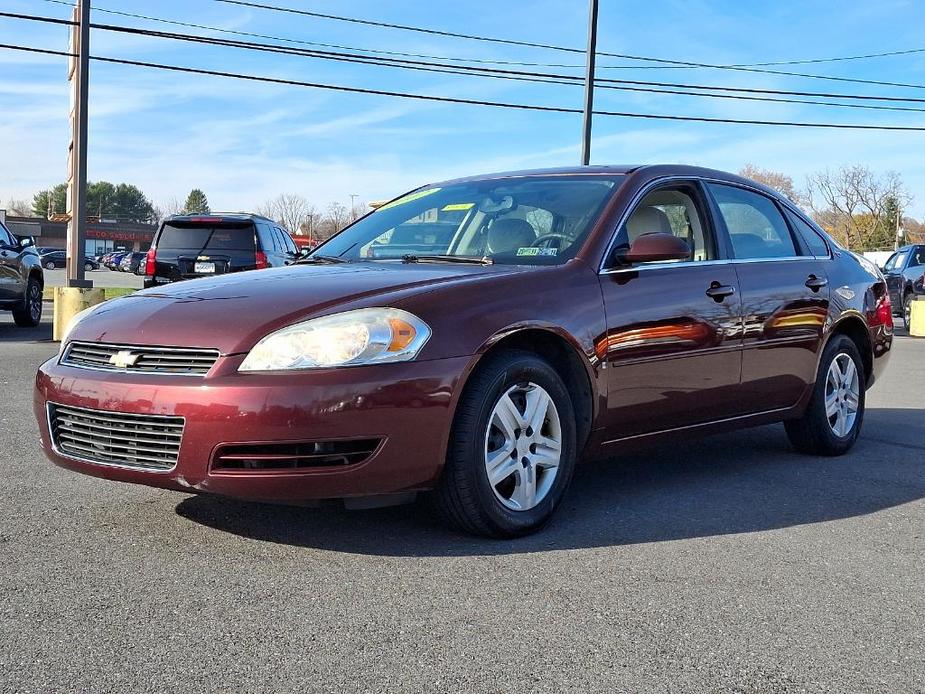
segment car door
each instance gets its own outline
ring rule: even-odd
[[[8,302],[21,299],[24,294],[25,289],[19,266],[21,250],[17,241],[1,223],[0,225],[0,301]]]
[[[725,183],[709,183],[708,187],[720,219],[725,226],[738,277],[743,310],[741,413],[770,411],[794,406],[814,380],[829,304],[829,291],[826,267],[827,258],[818,258],[804,245],[786,220],[782,209],[775,200],[759,191]]]
[[[728,417],[735,412],[741,365],[741,306],[734,267],[724,259],[724,244],[719,243],[700,184],[694,181],[668,183],[648,190],[628,213],[615,236],[614,247],[600,276],[608,330],[598,346],[598,354],[607,370],[608,408],[605,419],[609,440],[689,426]],[[623,265],[616,256],[639,236],[654,232],[667,232],[684,238],[693,249],[689,260]]]

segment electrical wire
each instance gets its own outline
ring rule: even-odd
[[[336,15],[245,0],[213,0],[214,2],[312,17],[384,28],[389,28],[440,36],[517,46],[537,48],[575,54],[585,54],[583,49],[550,44],[495,37],[481,36],[379,21]],[[596,55],[645,62],[655,62],[663,65],[738,71],[853,83],[919,89],[925,89],[925,85],[875,80],[871,80],[785,71],[742,65],[723,65],[610,52],[598,51]]]
[[[150,62],[91,55],[90,60],[106,63],[151,68],[183,73],[231,78],[255,82],[295,86],[343,92],[385,96],[425,101],[484,106],[534,111],[577,114],[583,112],[579,108],[470,99],[458,97],[416,94],[401,92],[296,80]],[[856,130],[925,132],[925,126],[882,125],[739,119],[599,110],[595,110],[593,115],[630,118],[692,122],[814,128]],[[15,50],[33,53],[76,58],[76,54],[65,51],[1,43],[0,49]]]
[[[219,46],[315,58],[447,74],[486,77],[530,82],[581,86],[583,81],[581,77],[567,75],[494,69],[477,66],[462,66],[443,64],[423,64],[418,61],[401,60],[315,50],[300,49],[291,47],[191,35],[114,25],[91,23],[91,28],[157,38],[163,38]],[[829,102],[814,100],[751,96],[740,94],[722,94],[691,92],[676,87],[691,89],[714,89],[698,85],[677,85],[669,83],[651,83],[620,80],[597,80],[596,86],[607,89],[634,92],[777,103],[788,103],[842,108],[907,112],[925,112],[922,108]],[[4,17],[69,25],[74,23],[68,20],[16,13],[0,12],[0,17]],[[839,95],[840,98],[854,98],[854,95]],[[667,89],[655,88],[660,86],[671,87]],[[641,86],[628,86],[629,82]]]

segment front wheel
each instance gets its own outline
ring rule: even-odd
[[[85,271],[91,271],[95,268],[94,267],[91,263],[85,263]]]
[[[903,311],[904,325],[907,330],[909,330],[911,325],[911,314],[913,295],[910,291],[904,296],[903,303]]]
[[[34,278],[30,278],[27,283],[26,294],[22,303],[19,307],[15,308],[12,313],[15,324],[20,327],[35,327],[39,325],[41,320],[43,306],[42,287],[40,283]]]
[[[866,383],[861,356],[854,342],[846,336],[838,335],[829,342],[823,353],[811,400],[802,418],[785,422],[786,433],[795,448],[803,452],[818,455],[840,455],[850,450],[858,437],[864,416]]]
[[[45,269],[52,270],[56,268],[56,267],[55,263],[53,261],[49,261],[44,264]]]
[[[527,534],[541,528],[553,514],[571,480],[576,458],[576,429],[574,411],[567,389],[554,369],[545,361],[529,352],[511,350],[487,357],[468,383],[459,403],[452,429],[446,464],[433,497],[438,510],[450,523],[467,532],[494,537],[513,537]]]

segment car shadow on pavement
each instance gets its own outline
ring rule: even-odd
[[[47,303],[44,308],[46,314],[39,325],[35,327],[20,327],[15,325],[11,316],[3,316],[0,320],[0,343],[52,341],[52,335],[51,306]]]
[[[510,554],[654,542],[761,531],[859,516],[925,497],[925,470],[920,462],[925,451],[925,413],[918,409],[868,409],[861,439],[851,453],[834,459],[801,455],[791,449],[781,426],[769,426],[695,440],[686,445],[664,446],[580,466],[567,495],[551,524],[533,536],[507,541],[470,537],[444,527],[422,504],[367,511],[350,511],[279,506],[244,502],[204,495],[187,498],[175,508],[179,516],[215,529],[258,540],[343,552],[389,556],[449,556]]]

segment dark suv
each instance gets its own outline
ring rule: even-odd
[[[13,314],[14,322],[20,327],[34,327],[40,323],[42,312],[42,295],[44,284],[44,278],[40,260],[31,239],[18,239],[0,222],[0,310],[10,310]]]
[[[888,260],[884,266],[883,271],[889,291],[891,303],[894,309],[900,309],[908,328],[911,309],[911,303],[915,295],[925,295],[925,244],[905,246],[897,250]]]
[[[164,220],[145,259],[144,270],[146,288],[181,280],[240,271],[284,266],[290,264],[300,257],[300,253],[289,234],[274,221],[257,215],[242,213],[207,215],[184,215],[172,216]]]

